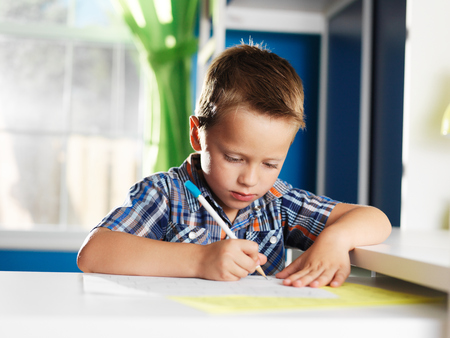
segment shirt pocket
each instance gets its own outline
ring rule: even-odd
[[[211,236],[208,230],[200,226],[180,224],[177,224],[170,222],[167,229],[165,241],[170,242],[175,242],[190,243],[206,245],[211,243]]]
[[[252,231],[246,232],[246,239],[258,243],[259,247],[259,252],[265,255],[268,259],[266,264],[262,267],[266,274],[270,274],[271,275],[281,271],[284,267],[285,254],[282,228],[278,228],[278,229],[266,231]]]

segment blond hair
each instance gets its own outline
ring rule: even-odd
[[[304,95],[302,81],[289,62],[259,45],[250,45],[242,44],[227,49],[213,61],[208,69],[203,86],[196,114],[199,120],[201,129],[207,129],[217,123],[224,114],[239,106],[243,106],[247,108],[272,117],[289,119],[300,128],[305,128],[303,109]]]

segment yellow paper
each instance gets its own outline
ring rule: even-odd
[[[339,298],[301,298],[291,297],[287,298],[281,297],[236,296],[203,296],[197,297],[185,296],[169,297],[169,298],[184,304],[212,314],[223,314],[249,312],[274,311],[296,310],[320,308],[350,307],[359,306],[374,306],[400,304],[422,303],[443,301],[444,297],[427,297],[404,293],[391,291],[363,285],[350,283],[344,283],[341,287],[337,288],[325,287],[326,290],[337,295]]]

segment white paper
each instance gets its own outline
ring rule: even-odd
[[[297,288],[282,285],[282,280],[269,276],[267,281],[263,276],[249,276],[238,281],[228,282],[212,281],[193,278],[144,277],[137,276],[104,275],[102,274],[83,274],[85,292],[92,293],[101,293],[123,295],[173,296],[215,296],[238,295],[249,296],[282,297],[321,298],[336,298],[336,295],[324,289],[307,287]]]

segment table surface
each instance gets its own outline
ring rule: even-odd
[[[155,337],[215,337],[246,336],[269,337],[294,334],[311,335],[318,337],[375,337],[446,338],[448,312],[446,303],[436,303],[420,304],[297,310],[223,315],[212,315],[161,296],[139,296],[89,293],[84,288],[82,273],[66,273],[0,272],[0,337],[72,337],[101,335],[107,337],[130,337],[148,335]],[[444,258],[439,256],[448,251],[446,234],[428,235],[435,240],[435,246],[417,233],[396,231],[383,245],[357,248],[352,255],[352,261],[361,267],[392,275],[401,275],[402,280],[384,276],[374,278],[366,277],[350,277],[347,281],[402,292],[425,294],[436,291],[420,286],[430,284],[437,290],[445,290],[444,284],[408,273],[409,268],[428,268],[432,273],[449,271],[448,255]],[[430,248],[434,255],[420,254]],[[377,259],[384,262],[378,271]],[[410,276],[416,284],[405,282]],[[397,265],[403,262],[410,265]]]
[[[175,337],[179,335],[191,337],[216,337],[230,337],[237,330],[240,336],[255,335],[260,327],[258,337],[291,334],[296,331],[321,337],[336,336],[345,333],[345,337],[361,337],[361,331],[365,332],[363,337],[400,337],[407,332],[410,337],[421,337],[426,338],[445,337],[446,303],[437,303],[329,309],[282,311],[225,315],[212,315],[174,301],[162,296],[143,296],[95,294],[83,291],[83,274],[64,273],[0,272],[0,337],[78,337],[85,334],[112,337],[141,335],[146,331],[154,337]],[[387,277],[372,278],[368,277],[349,277],[349,282],[386,288],[391,290],[422,294],[436,291]]]
[[[450,232],[446,230],[421,231],[417,230],[402,230],[398,228],[393,228],[391,235],[384,243],[378,245],[359,247],[350,253],[351,261],[356,266],[400,279],[446,292],[450,292]]]

